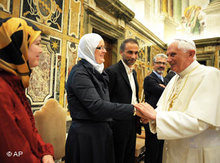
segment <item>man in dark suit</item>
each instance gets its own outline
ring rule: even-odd
[[[163,92],[168,81],[162,75],[164,70],[165,70],[167,62],[167,56],[164,54],[157,54],[153,59],[153,72],[148,76],[144,79],[144,86],[145,102],[149,103],[153,108],[156,108],[156,105],[162,93]],[[163,142],[163,140],[158,140],[156,134],[152,134],[149,129],[149,125],[147,123],[145,126],[144,124],[145,132],[145,144],[146,148],[145,157],[145,163],[162,163]]]
[[[167,71],[167,75],[164,77],[166,78],[168,82],[172,79],[172,77],[176,75],[176,73],[172,70],[170,69],[172,68],[168,68]]]
[[[134,39],[131,38],[124,40],[120,47],[120,54],[122,58],[119,62],[113,65],[106,69],[109,76],[109,83],[110,101],[113,102],[123,103],[130,104],[134,104],[138,103],[138,86],[136,72],[133,67],[138,56],[138,52],[139,48],[138,42]],[[116,163],[134,163],[135,159],[136,131],[140,134],[141,130],[139,119],[135,116],[132,120],[120,120],[114,119],[113,122],[112,127],[114,140],[115,154]]]

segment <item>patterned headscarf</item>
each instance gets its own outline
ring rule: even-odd
[[[99,34],[93,33],[88,33],[90,34],[85,34],[80,40],[78,48],[78,57],[86,60],[91,64],[93,65],[96,70],[100,73],[102,73],[104,68],[104,64],[98,64],[95,59],[95,52],[96,48],[99,44],[102,39],[103,41],[103,39]]]
[[[30,46],[36,39],[40,34],[41,32],[36,26],[29,22],[20,18],[8,18],[4,19],[0,19],[0,70],[4,70],[12,73],[16,75],[16,76],[20,76],[24,88],[27,88],[29,84],[29,81],[31,70],[28,63],[28,49]]]

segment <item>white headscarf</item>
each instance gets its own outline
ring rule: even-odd
[[[95,33],[88,33],[90,34],[85,34],[80,40],[78,48],[78,57],[86,60],[91,64],[93,65],[96,70],[100,73],[102,73],[104,68],[104,64],[98,64],[95,59],[95,52],[96,48],[100,42],[100,41],[104,39],[99,35]]]

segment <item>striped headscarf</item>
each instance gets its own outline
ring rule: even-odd
[[[0,17],[0,74],[2,69],[3,70],[4,70],[12,73],[20,77],[24,88],[27,88],[29,84],[29,81],[31,70],[28,63],[28,49],[30,46],[40,34],[42,32],[36,26],[29,22],[20,18],[11,18],[1,19]]]

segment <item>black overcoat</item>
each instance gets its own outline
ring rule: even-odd
[[[66,163],[114,163],[114,157],[113,144],[112,131],[109,125],[109,122],[112,118],[129,119],[133,117],[133,106],[128,104],[123,104],[113,103],[109,102],[108,75],[104,72],[101,74],[97,71],[94,68],[90,63],[83,59],[82,58],[72,69],[68,78],[66,86],[67,94],[68,106],[72,119],[72,124],[69,131],[67,140],[66,145]]]

